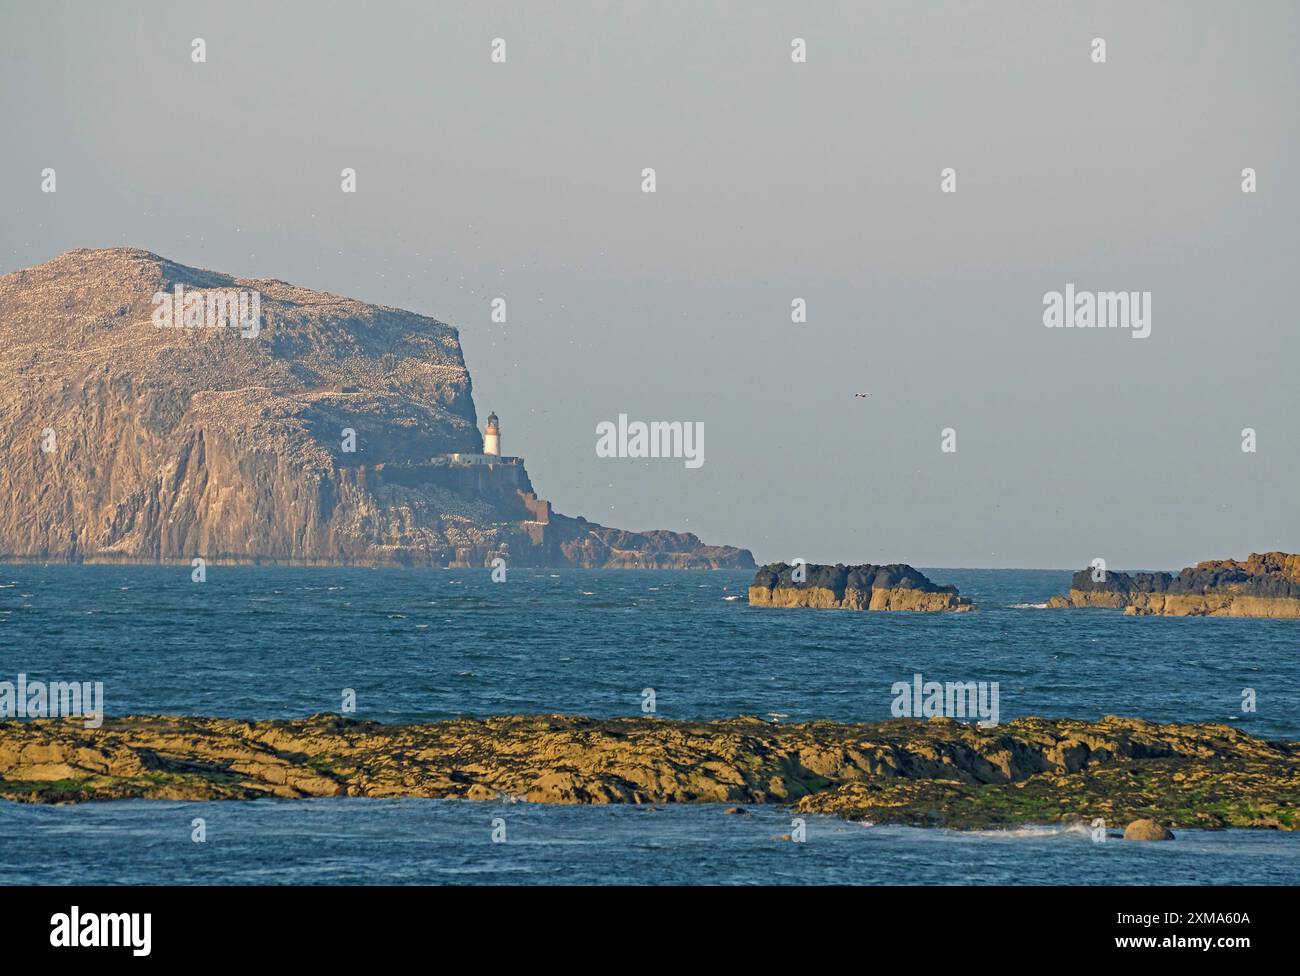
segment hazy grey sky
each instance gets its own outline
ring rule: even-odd
[[[0,274],[42,262],[70,248],[129,245],[234,275],[270,277],[433,315],[459,327],[480,416],[500,414],[505,453],[523,453],[538,491],[560,510],[626,528],[682,528],[768,559],[1081,568],[1100,555],[1113,567],[1175,568],[1193,560],[1300,546],[1296,283],[1300,12],[1295,3],[525,3],[6,3],[0,16]],[[1082,289],[1151,291],[1152,334],[1043,328],[1042,296],[1070,282]],[[618,417],[705,423],[705,465],[596,458],[595,425]],[[509,323],[491,324],[488,302],[506,297]],[[791,38],[807,38],[808,63],[791,63]],[[341,168],[357,169],[357,194],[340,192]],[[957,453],[940,453],[941,428],[957,429]],[[1241,452],[1242,427],[1258,430],[1258,453]],[[1242,168],[1258,170],[1258,193],[1241,193]],[[790,322],[792,298],[807,299],[808,323]],[[40,192],[42,168],[57,169],[57,194]],[[957,193],[940,193],[942,168],[957,169]],[[642,168],[657,169],[657,193],[641,193]],[[1091,38],[1106,38],[1107,63],[1091,62]],[[193,37],[206,39],[207,64],[190,62]],[[507,63],[489,61],[493,37],[506,39]]]

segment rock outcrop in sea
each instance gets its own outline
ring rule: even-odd
[[[956,586],[937,586],[918,570],[906,564],[846,566],[842,564],[830,565],[773,563],[759,568],[748,592],[750,606],[825,608],[882,611],[967,611],[975,608],[970,600],[959,596]],[[802,570],[802,580],[795,577]]]
[[[902,719],[856,724],[824,721],[779,725],[751,716],[715,721],[678,721],[647,717],[595,719],[559,715],[503,716],[398,725],[320,715],[301,720],[261,721],[179,716],[111,717],[92,730],[77,719],[0,722],[0,798],[29,802],[75,802],[133,797],[175,800],[332,796],[522,799],[553,803],[696,803],[793,805],[796,810],[881,823],[978,828],[1027,824],[1089,824],[1098,818],[1116,829],[1137,819],[1179,828],[1261,827],[1291,830],[1300,827],[1300,743],[1258,739],[1226,724],[1161,724],[1114,716],[1095,721],[1023,718],[989,729],[945,719]]]
[[[1132,822],[1124,829],[1124,839],[1134,841],[1158,841],[1175,840],[1175,835],[1163,825],[1154,820],[1144,818]]]
[[[266,280],[249,280],[183,266],[142,249],[74,250],[37,267],[0,276],[0,442],[7,446],[0,472],[0,559],[113,562],[211,561],[304,564],[482,566],[505,554],[510,565],[642,568],[753,568],[748,550],[703,544],[693,533],[629,532],[558,514],[535,493],[521,457],[486,458],[457,329],[425,316]],[[235,296],[257,312],[255,328],[221,326]],[[160,324],[158,312],[176,310]]]
[[[1110,570],[1094,580],[1094,569],[1085,569],[1073,575],[1069,594],[1051,598],[1049,608],[1094,608],[1121,609],[1132,615],[1265,617],[1300,619],[1300,555],[1277,552],[1250,555],[1245,561],[1227,560],[1205,561],[1174,574],[1162,572],[1129,574]]]

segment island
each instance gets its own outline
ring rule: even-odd
[[[665,530],[629,531],[562,514],[534,488],[522,456],[507,454],[505,424],[492,412],[481,431],[458,329],[430,317],[267,279],[246,279],[180,264],[141,249],[75,249],[39,266],[0,276],[0,442],[8,446],[0,478],[0,560],[105,563],[224,563],[342,566],[489,567],[502,558],[512,567],[752,570],[756,563],[748,549],[704,544],[695,534]]]
[[[774,563],[760,567],[748,591],[748,605],[767,607],[804,607],[880,611],[962,612],[975,609],[970,599],[959,596],[956,587],[936,585],[917,569],[905,564],[875,565],[831,565]]]
[[[1130,574],[1121,572],[1086,569],[1074,574],[1068,595],[1052,597],[1047,606],[1053,609],[1084,608],[1122,609],[1128,615],[1243,617],[1300,619],[1300,555],[1281,552],[1253,553],[1244,562],[1231,559],[1205,561],[1174,574],[1163,572]]]

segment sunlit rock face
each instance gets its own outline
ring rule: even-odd
[[[754,606],[865,610],[936,611],[967,611],[975,608],[970,600],[959,596],[956,587],[936,585],[918,570],[905,564],[877,565],[866,564],[854,566],[775,563],[761,567],[749,589],[749,603]]]
[[[1273,552],[1251,555],[1245,560],[1210,560],[1182,570],[1177,574],[1106,572],[1103,577],[1090,568],[1074,574],[1068,595],[1053,597],[1048,606],[1056,609],[1091,607],[1122,610],[1133,615],[1262,617],[1300,619],[1300,555]]]

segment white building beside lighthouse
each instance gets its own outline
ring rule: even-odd
[[[419,477],[469,497],[490,500],[504,511],[509,511],[513,505],[513,515],[534,545],[541,545],[546,541],[552,513],[550,502],[537,496],[529,480],[522,457],[501,455],[499,418],[493,411],[487,418],[481,454],[453,453],[436,456],[429,465],[420,467]],[[456,565],[472,565],[478,557],[457,549]]]
[[[506,457],[501,455],[500,426],[498,416],[494,412],[489,414],[482,440],[483,446],[482,453],[475,454],[465,453],[452,453],[441,456],[451,463],[457,465],[494,466],[498,467],[523,466],[523,459],[519,457]]]

